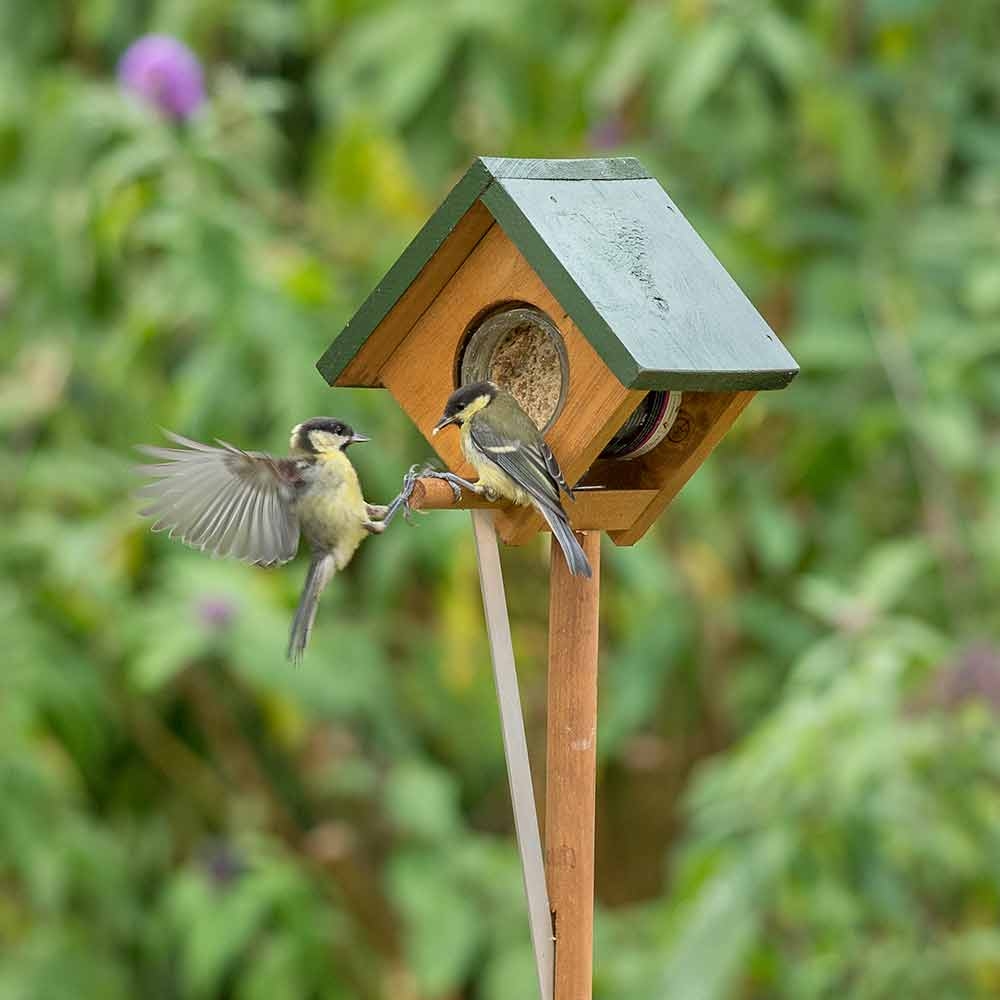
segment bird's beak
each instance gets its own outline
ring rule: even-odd
[[[368,436],[362,435],[364,434],[353,433],[348,442],[352,444],[357,443],[362,443],[367,442],[371,440]]]
[[[452,416],[444,415],[432,429],[432,435],[436,435],[440,431],[451,424],[456,423],[456,417]]]

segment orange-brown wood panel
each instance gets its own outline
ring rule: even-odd
[[[569,365],[569,383],[566,406],[546,436],[569,482],[577,481],[646,393],[623,388],[524,258],[498,225],[490,228],[440,292],[416,320],[408,334],[384,362],[379,376],[450,469],[468,478],[475,475],[461,455],[458,432],[453,429],[432,437],[432,430],[453,387],[456,354],[471,320],[485,311],[504,302],[527,302],[545,311],[563,333]],[[521,544],[541,529],[542,520],[529,509],[511,509],[498,513],[497,526],[503,540]]]
[[[632,526],[658,494],[656,490],[630,490],[626,491],[581,489],[577,492],[575,501],[565,504],[574,530],[623,530]],[[450,485],[443,480],[422,478],[417,480],[410,502],[412,510],[425,510],[489,508],[507,512],[512,509],[510,505],[493,503],[476,494],[464,490],[457,500]],[[548,529],[543,521],[543,531]]]
[[[647,531],[719,442],[756,393],[746,392],[687,392],[673,427],[663,442],[648,454],[637,459],[621,462],[603,460],[595,463],[583,482],[598,484],[616,490],[655,490],[657,494],[630,528],[609,532],[617,545],[632,545]]]
[[[594,849],[595,839],[600,568],[600,533],[588,532],[578,536],[593,571],[591,579],[571,575],[554,539],[551,548],[547,721],[545,825],[545,867],[555,940],[554,1000],[590,1000],[592,993],[592,950],[594,895]]]
[[[378,384],[379,372],[386,360],[408,333],[414,324],[459,268],[494,223],[491,214],[481,202],[477,201],[461,219],[388,314],[373,332],[356,356],[347,366],[336,381],[336,386],[369,386]]]

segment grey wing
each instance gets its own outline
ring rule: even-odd
[[[521,435],[521,440],[512,441],[510,437],[498,434],[487,422],[473,419],[469,428],[473,444],[502,470],[513,479],[538,503],[561,510],[560,497],[560,488],[566,485],[553,454],[535,428]]]
[[[573,491],[568,484],[554,455],[546,442],[542,439],[539,446],[541,452],[545,460],[547,468],[558,485],[566,494],[571,500],[576,500]]]
[[[163,432],[180,448],[140,446],[141,452],[162,461],[138,467],[138,471],[154,478],[138,494],[151,502],[139,513],[155,519],[153,531],[165,531],[187,544],[217,556],[230,556],[256,565],[269,566],[287,562],[295,556],[299,542],[299,524],[291,506],[299,476],[294,461],[241,450],[221,441],[212,447],[167,431]]]

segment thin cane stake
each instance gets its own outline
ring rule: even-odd
[[[542,1000],[552,1000],[554,969],[553,932],[530,766],[497,541],[493,521],[493,511],[473,509],[472,514],[485,616],[490,643],[516,833],[528,906],[529,921]]]

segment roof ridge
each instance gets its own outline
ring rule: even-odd
[[[636,157],[571,158],[560,159],[493,157],[481,156],[476,159],[495,179],[582,181],[610,181],[651,179],[652,175]]]

